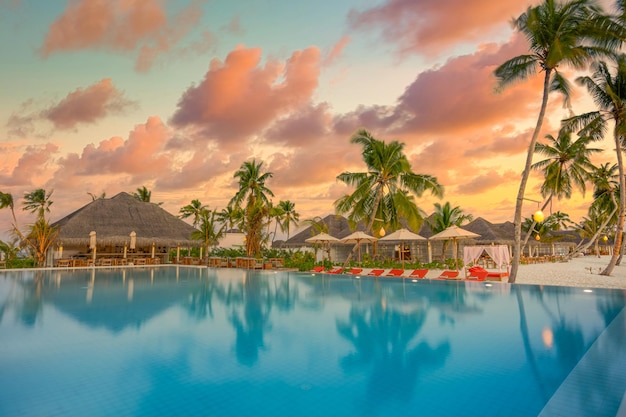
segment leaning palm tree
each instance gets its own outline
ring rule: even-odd
[[[179,213],[179,217],[183,219],[193,216],[193,226],[197,227],[200,222],[202,213],[207,210],[207,207],[198,200],[194,198],[190,203],[180,208]]]
[[[626,133],[626,55],[621,54],[616,58],[615,72],[611,73],[607,63],[602,61],[594,63],[592,76],[579,77],[576,81],[587,88],[599,110],[574,117],[564,121],[574,128],[582,128],[582,133],[601,139],[610,120],[613,125],[613,133],[619,178],[620,189],[619,210],[613,254],[607,266],[601,275],[610,275],[615,267],[618,257],[621,251],[622,237],[626,212],[626,196],[623,192],[626,188],[626,183],[624,177],[624,167],[622,150]]]
[[[563,126],[559,132],[557,138],[549,134],[545,136],[549,143],[536,143],[535,153],[545,156],[546,158],[532,165],[531,168],[542,172],[544,179],[541,189],[541,193],[545,200],[541,210],[545,210],[555,196],[559,201],[563,198],[570,199],[575,186],[584,194],[586,190],[586,183],[589,178],[589,171],[594,168],[589,158],[594,154],[602,152],[602,149],[587,147],[594,138],[587,136],[581,136],[572,143],[572,132]],[[534,227],[530,227],[523,242],[522,247],[526,245]]]
[[[355,188],[353,193],[340,198],[334,203],[337,214],[349,213],[348,220],[354,225],[360,222],[365,222],[367,231],[378,234],[384,225],[394,230],[401,227],[400,218],[406,219],[411,229],[418,230],[423,220],[423,216],[415,202],[414,196],[420,197],[426,191],[437,197],[442,197],[443,189],[434,176],[413,173],[410,164],[403,152],[404,144],[394,141],[387,143],[374,138],[367,130],[360,130],[351,137],[350,141],[363,147],[362,156],[367,168],[367,172],[342,172],[336,179]]]
[[[514,27],[526,36],[529,44],[530,53],[512,58],[501,65],[494,71],[498,81],[498,90],[503,88],[514,82],[524,80],[540,71],[544,73],[543,91],[541,105],[535,128],[530,141],[526,157],[526,161],[516,200],[514,220],[514,254],[509,282],[515,282],[521,253],[521,233],[522,209],[525,191],[531,169],[533,154],[543,122],[550,92],[557,91],[563,94],[568,102],[570,85],[558,69],[566,65],[579,69],[583,68],[596,57],[612,55],[624,38],[624,29],[602,13],[592,0],[573,0],[562,2],[551,0],[544,0],[541,4],[529,8],[512,22]]]

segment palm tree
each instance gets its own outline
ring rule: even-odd
[[[14,227],[16,227],[17,223],[17,222],[14,210],[14,200],[12,194],[3,192],[0,191],[0,209],[10,208],[11,214],[12,214]]]
[[[618,219],[613,254],[607,266],[601,275],[610,275],[615,267],[618,257],[621,251],[622,237],[626,212],[626,196],[623,192],[626,188],[622,150],[624,143],[623,137],[626,133],[626,55],[620,54],[616,59],[615,73],[611,74],[607,64],[602,61],[593,64],[593,76],[578,77],[577,82],[587,88],[599,110],[571,118],[566,121],[573,127],[581,127],[583,132],[601,140],[610,119],[613,123],[613,136],[619,174],[620,194]]]
[[[37,216],[41,219],[45,217],[45,213],[50,212],[50,207],[53,203],[50,199],[53,191],[46,193],[45,189],[40,188],[33,191],[24,195],[23,210],[33,213],[37,212]]]
[[[618,173],[618,168],[616,164],[605,163],[593,169],[590,174],[590,178],[594,186],[594,200],[588,211],[588,216],[587,220],[583,220],[579,225],[593,225],[594,227],[587,227],[586,231],[590,233],[588,242],[575,249],[571,254],[571,257],[579,253],[583,253],[588,247],[596,241],[610,223],[615,222],[615,214],[619,207],[616,196],[619,192]]]
[[[602,152],[602,149],[592,148],[587,147],[593,137],[583,136],[572,142],[571,131],[563,127],[559,131],[557,138],[549,134],[545,136],[549,143],[537,143],[535,147],[535,153],[545,156],[547,158],[532,165],[531,169],[541,170],[544,178],[541,190],[542,196],[546,199],[541,210],[545,210],[555,196],[559,199],[570,197],[575,186],[584,194],[586,190],[586,182],[589,177],[589,170],[593,169],[593,165],[589,159],[592,154]],[[522,245],[522,249],[526,245],[533,228],[531,225]]]
[[[219,244],[219,240],[224,236],[224,225],[218,225],[218,214],[216,211],[212,211],[205,208],[201,208],[198,214],[198,230],[192,233],[191,238],[194,239],[202,240],[207,254],[210,246],[216,246]]]
[[[438,203],[434,203],[435,210],[432,216],[428,221],[429,226],[434,235],[441,232],[452,226],[460,226],[466,222],[471,222],[474,217],[470,214],[464,214],[462,209],[458,206],[452,207],[449,201],[442,205]],[[445,240],[442,247],[442,260],[445,260],[445,255],[449,241]]]
[[[102,199],[106,198],[106,192],[103,191],[100,195],[97,195],[93,193],[89,192],[86,193],[92,198],[92,201],[94,201],[98,199]]]
[[[535,74],[538,70],[544,72],[543,91],[541,105],[535,128],[531,138],[516,200],[514,220],[515,230],[514,256],[509,281],[515,283],[521,252],[521,235],[522,209],[525,191],[531,168],[533,155],[546,110],[549,93],[555,91],[562,93],[568,102],[570,85],[557,68],[568,65],[581,70],[595,57],[612,54],[620,44],[624,31],[621,26],[602,15],[601,10],[594,6],[591,0],[571,0],[560,3],[553,0],[544,0],[541,4],[529,8],[513,21],[513,27],[523,33],[529,43],[530,54],[521,55],[513,58],[500,65],[495,71],[499,90],[515,82],[524,80]]]
[[[193,222],[193,226],[197,227],[200,222],[202,213],[208,209],[199,200],[195,199],[190,202],[192,203],[182,207],[179,211],[180,215],[178,216],[183,219],[192,216],[194,217]]]
[[[274,196],[271,190],[264,185],[266,181],[274,175],[270,172],[262,173],[262,167],[263,163],[253,160],[249,162],[247,161],[242,164],[239,170],[235,172],[234,177],[239,179],[239,190],[231,200],[229,205],[240,206],[243,201],[247,199],[247,206],[253,206],[257,200],[261,200],[265,204],[269,204],[268,196]]]
[[[270,172],[262,173],[262,162],[257,162],[254,160],[242,164],[239,170],[235,172],[234,177],[239,179],[239,190],[231,200],[229,204],[236,207],[241,207],[241,203],[247,200],[246,206],[244,210],[245,215],[244,228],[246,235],[246,247],[248,256],[255,256],[260,253],[262,242],[267,238],[267,234],[263,235],[263,229],[266,225],[266,220],[269,215],[269,201],[268,196],[274,196],[272,192],[265,184],[267,180],[274,175]]]
[[[237,226],[239,228],[243,220],[243,209],[230,205],[218,212],[218,220],[227,226],[227,230],[233,230]]]
[[[281,231],[287,233],[287,239],[289,239],[290,231],[290,225],[292,224],[297,227],[299,222],[300,214],[295,211],[295,204],[289,200],[281,200],[278,205],[281,211],[279,222],[281,227]]]
[[[403,152],[404,144],[394,141],[387,143],[374,138],[367,130],[360,130],[351,137],[350,142],[363,146],[362,156],[367,168],[367,172],[342,172],[336,179],[356,189],[353,193],[340,198],[334,203],[337,214],[344,214],[349,212],[348,220],[354,225],[362,221],[367,224],[367,231],[379,233],[380,229],[385,226],[395,230],[401,227],[400,218],[406,219],[411,229],[418,230],[423,220],[423,215],[414,200],[414,195],[420,197],[425,191],[429,191],[433,195],[439,197],[443,196],[443,189],[434,176],[414,173],[406,157]]]

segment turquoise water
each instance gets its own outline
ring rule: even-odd
[[[621,324],[609,331],[605,328],[624,314],[624,292],[612,290],[526,286],[477,283],[355,279],[351,277],[258,271],[173,267],[116,269],[1,273],[0,278],[0,416],[158,416],[162,415],[261,416],[538,416],[557,396],[571,408],[562,415],[615,416],[623,397],[625,366],[616,359],[615,351],[623,352],[625,329]],[[570,382],[592,355],[588,354],[592,346],[602,359],[590,363],[603,377],[582,383]],[[588,398],[602,395],[604,400],[592,404]]]

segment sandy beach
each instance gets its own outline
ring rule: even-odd
[[[583,287],[596,288],[615,288],[626,289],[626,258],[621,266],[616,266],[613,271],[612,276],[604,276],[598,274],[609,264],[610,256],[604,256],[600,257],[594,256],[586,256],[573,259],[569,262],[520,265],[517,278],[516,283],[521,284],[531,284],[554,285]]]

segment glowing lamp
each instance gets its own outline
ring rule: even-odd
[[[540,236],[541,235],[537,234],[536,233],[535,240],[539,241],[540,240]]]
[[[386,235],[386,232],[384,228],[382,227],[381,226],[379,233],[380,236],[383,237]]]
[[[539,223],[543,222],[544,218],[544,215],[542,211],[541,210],[537,210],[533,215],[533,220],[538,223]]]
[[[608,240],[608,236],[604,235],[606,236],[603,236],[602,240],[605,242],[609,241]]]

